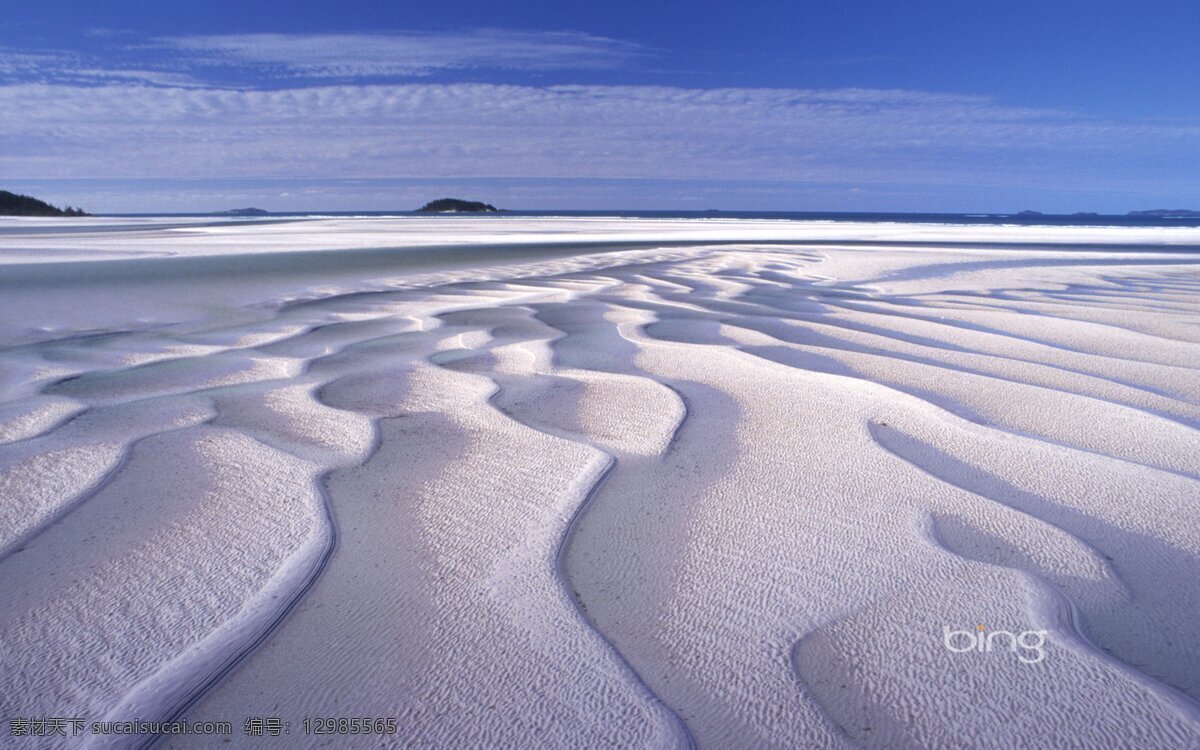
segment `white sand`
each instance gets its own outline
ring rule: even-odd
[[[0,717],[231,721],[234,745],[286,747],[1200,747],[1200,265],[1200,230],[802,223],[769,221],[480,218],[462,217],[267,222],[0,220]],[[976,633],[1044,631],[1044,645],[957,653],[945,647],[945,628]],[[395,717],[396,735],[305,737],[305,717]],[[4,739],[15,747],[134,746],[153,737],[87,737],[59,741]],[[289,736],[246,738],[241,726],[252,715],[289,721]],[[220,739],[168,736],[159,747],[211,747]]]

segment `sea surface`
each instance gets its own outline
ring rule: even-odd
[[[1151,217],[1120,215],[1084,215],[981,213],[874,213],[818,212],[726,211],[514,211],[469,215],[502,219],[506,217],[618,217],[664,219],[691,219],[702,218],[775,220],[805,222],[850,222],[973,225],[1069,226],[1200,227],[1200,217]],[[189,217],[204,216],[255,219],[333,217],[358,217],[429,216],[433,214],[410,211],[310,211],[306,212],[274,212],[262,217],[231,217],[228,213],[114,214],[110,216],[149,217]]]

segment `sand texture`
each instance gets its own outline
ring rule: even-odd
[[[3,220],[0,238],[0,717],[231,721],[234,747],[1200,748],[1200,229],[1023,227],[467,216],[289,221]],[[4,737],[14,747],[228,747],[213,737],[84,736],[50,741]],[[394,735],[305,736],[305,717],[395,717]],[[241,731],[247,716],[282,717],[289,735],[246,738]],[[973,638],[1007,631],[985,651],[947,648],[947,628]],[[1022,633],[1040,633],[1040,648],[1006,646]]]

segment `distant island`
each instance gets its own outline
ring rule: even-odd
[[[0,215],[21,216],[42,216],[46,217],[61,216],[84,216],[89,215],[80,209],[69,206],[65,209],[61,209],[30,196],[22,195],[6,191],[0,191]]]
[[[469,201],[452,198],[444,198],[432,201],[419,208],[418,212],[436,213],[453,212],[498,212],[497,208],[489,204],[476,201]]]
[[[1164,218],[1164,217],[1181,218],[1193,218],[1200,217],[1200,211],[1181,209],[1153,209],[1155,210],[1135,211],[1129,211],[1126,216],[1135,217]]]
[[[246,208],[232,209],[227,211],[219,212],[219,215],[243,217],[257,217],[270,215],[268,211],[263,209],[251,207]]]
[[[1181,209],[1153,209],[1155,210],[1133,211],[1127,212],[1126,216],[1136,218],[1200,218],[1200,211]],[[1043,212],[1032,210],[1021,210],[1016,216],[1031,217],[1046,216]],[[1074,217],[1100,217],[1101,213],[1082,211],[1069,214]]]

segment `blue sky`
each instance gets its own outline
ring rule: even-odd
[[[119,1],[9,4],[0,20],[0,186],[97,211],[205,211],[252,204],[274,210],[406,209],[443,194],[477,198],[510,208],[616,208],[894,211],[1121,211],[1200,206],[1200,1],[1078,2],[870,1],[699,3],[614,2],[296,3],[151,3]]]

